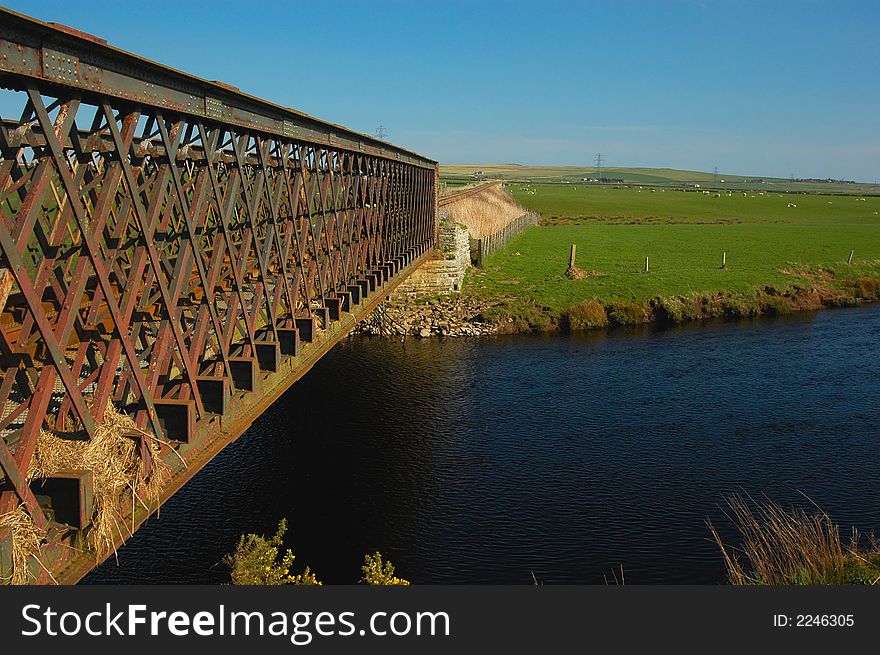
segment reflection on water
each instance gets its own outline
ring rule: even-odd
[[[396,563],[399,573],[417,583],[531,583],[531,571],[545,583],[601,583],[609,570],[623,566],[627,583],[720,583],[724,569],[704,520],[727,526],[721,511],[724,494],[740,491],[805,505],[804,493],[843,525],[868,531],[880,529],[880,404],[876,392],[880,373],[880,306],[737,323],[707,322],[666,330],[615,331],[588,335],[409,341],[354,338],[339,345],[254,424],[247,434],[208,465],[120,550],[118,566],[112,559],[86,578],[86,582],[228,582],[228,570],[219,562],[244,532],[273,532],[279,517],[290,519],[289,542],[301,565],[310,564],[327,583],[355,583],[364,554],[379,549]]]

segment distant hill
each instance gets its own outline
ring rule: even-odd
[[[550,180],[559,181],[564,180],[579,181],[585,178],[596,178],[596,166],[532,166],[517,164],[441,164],[441,174],[449,176],[469,176],[480,170],[489,177],[508,179],[531,179],[535,181]],[[670,183],[712,181],[715,174],[696,171],[690,171],[667,168],[650,168],[606,167],[601,168],[602,176],[622,179],[626,182],[661,183]],[[728,175],[719,173],[718,178],[733,182],[742,182],[749,178],[739,175]],[[779,178],[765,178],[777,180]]]
[[[678,185],[689,183],[712,185],[717,180],[718,185],[733,187],[764,185],[773,186],[776,190],[813,191],[856,193],[879,193],[877,186],[863,183],[855,184],[815,181],[792,182],[785,178],[737,175],[719,172],[716,179],[715,173],[667,168],[622,167],[604,167],[600,168],[602,177],[621,181],[628,184],[663,185]],[[533,166],[517,164],[440,164],[441,177],[451,183],[473,179],[475,173],[482,172],[487,178],[517,181],[544,182],[581,182],[584,178],[593,179],[597,175],[595,166]]]

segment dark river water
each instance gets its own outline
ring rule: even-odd
[[[804,507],[810,498],[845,528],[880,531],[880,305],[748,322],[706,322],[664,330],[620,330],[599,334],[406,341],[354,338],[343,342],[177,494],[117,554],[85,579],[92,583],[227,583],[229,571],[220,561],[244,532],[272,533],[280,517],[289,519],[287,542],[297,555],[297,567],[309,564],[326,583],[356,583],[364,554],[378,549],[395,563],[399,574],[417,583],[532,583],[531,571],[544,583],[601,583],[622,565],[626,583],[723,583],[724,566],[706,525],[708,517],[732,540],[736,534],[722,512],[726,494],[742,492]]]

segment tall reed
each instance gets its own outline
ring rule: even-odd
[[[736,548],[724,544],[718,530],[708,521],[712,534],[722,553],[730,583],[737,585],[756,585],[877,584],[880,580],[880,548],[872,536],[867,539],[867,546],[862,545],[858,532],[854,530],[848,544],[842,541],[839,528],[826,513],[818,509],[811,513],[801,509],[787,509],[772,501],[757,502],[750,498],[734,495],[727,499],[730,512],[729,517],[741,533],[741,545]]]

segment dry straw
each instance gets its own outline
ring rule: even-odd
[[[473,238],[480,238],[496,233],[513,221],[528,211],[514,202],[511,196],[501,188],[496,186],[469,197],[456,201],[449,205],[450,220],[465,226]]]
[[[11,535],[11,541],[12,571],[10,577],[0,578],[0,584],[8,584],[19,585],[26,584],[30,581],[31,575],[28,568],[29,560],[33,558],[39,561],[40,548],[46,537],[46,533],[34,524],[23,504],[12,511],[0,516],[0,528],[9,528]]]
[[[589,277],[604,277],[605,275],[603,272],[594,270],[587,270],[581,269],[575,266],[570,266],[565,273],[566,277],[573,280],[578,280],[585,279]]]
[[[94,510],[85,543],[99,560],[114,550],[117,539],[124,540],[133,534],[135,509],[138,504],[148,511],[156,504],[170,471],[160,456],[158,441],[151,435],[139,429],[132,418],[119,411],[109,402],[92,439],[63,437],[46,430],[41,431],[27,477],[28,481],[49,477],[63,471],[91,471]],[[38,530],[22,507],[0,517],[0,526],[10,527],[13,535],[13,584],[27,581],[27,559],[37,556],[46,535]],[[150,449],[151,469],[147,473],[146,464],[141,458],[136,440],[124,435],[140,433]],[[126,512],[133,523],[126,523]]]

